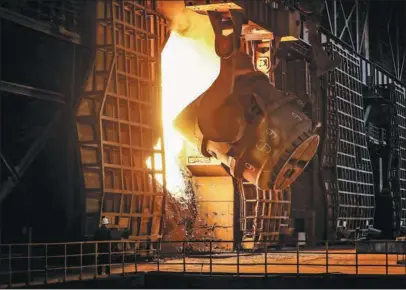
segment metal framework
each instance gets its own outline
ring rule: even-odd
[[[115,229],[129,229],[131,240],[155,240],[160,237],[165,199],[165,172],[161,120],[152,118],[160,115],[159,82],[159,53],[168,32],[165,21],[153,11],[154,1],[127,1],[99,0],[97,14],[97,49],[95,63],[77,112],[77,124],[86,198],[85,234],[92,235],[99,223],[101,216],[109,216]],[[351,46],[354,52],[344,48],[334,41],[328,40],[329,49],[343,58],[343,64],[327,76],[326,85],[325,139],[321,165],[328,209],[329,233],[335,235],[337,231],[351,237],[359,228],[362,236],[366,235],[368,227],[373,225],[374,205],[373,172],[367,148],[366,129],[363,122],[364,108],[361,86],[370,82],[374,85],[391,85],[391,96],[396,108],[392,122],[394,130],[389,136],[398,136],[398,145],[394,145],[393,151],[399,153],[399,171],[393,170],[393,180],[399,179],[398,187],[400,226],[406,233],[406,126],[405,85],[396,80],[402,77],[405,57],[397,40],[388,40],[394,65],[395,77],[364,59],[358,53],[369,59],[368,1],[325,0],[326,26],[334,36]],[[10,20],[64,40],[75,43],[80,43],[78,17],[79,1],[0,1],[0,18]],[[247,232],[252,231],[260,241],[276,241],[279,234],[279,226],[287,221],[290,213],[290,192],[265,192],[254,190],[247,184],[242,191],[245,218],[243,227]],[[64,96],[60,94],[5,82],[0,80],[0,92],[4,92],[55,101],[62,104],[66,103]],[[49,130],[46,130],[12,173],[18,173],[1,186],[0,200],[6,196],[41,149]],[[152,169],[147,168],[146,159],[152,156]],[[155,181],[160,176],[163,180],[163,187]],[[161,137],[160,147],[154,146]]]
[[[387,93],[390,101],[394,104],[394,116],[391,128],[390,137],[395,139],[393,143],[392,153],[394,157],[399,156],[399,162],[394,164],[390,173],[391,179],[396,181],[392,184],[397,205],[397,210],[399,211],[401,232],[406,234],[406,108],[405,103],[406,99],[405,94],[406,93],[405,84],[400,81],[397,77],[391,74],[385,69],[376,64],[362,58],[361,63],[362,81],[365,86],[379,87],[388,89]]]
[[[399,155],[400,162],[393,161],[388,173],[393,191],[393,208],[385,215],[391,215],[394,222],[399,218],[399,225],[404,232],[404,185],[402,181],[404,147],[402,123],[404,119],[402,111],[404,107],[404,86],[398,81],[402,76],[402,68],[392,69],[395,75],[391,75],[387,70],[382,68],[368,60],[371,56],[370,45],[369,25],[368,21],[372,3],[368,1],[357,1],[325,0],[324,5],[324,14],[322,34],[322,42],[327,43],[327,49],[334,50],[341,55],[344,64],[332,74],[328,75],[323,88],[325,92],[325,100],[322,106],[324,113],[324,143],[321,159],[321,178],[326,197],[327,215],[327,234],[329,238],[335,238],[339,232],[345,236],[358,228],[365,234],[374,216],[374,195],[379,194],[377,187],[373,192],[373,174],[380,174],[371,167],[371,159],[365,146],[376,141],[384,146],[389,146],[393,158]],[[378,87],[384,85],[389,90],[387,99],[393,103],[394,108],[388,133],[389,137],[385,135],[385,131],[380,128],[373,128],[369,125],[363,126],[364,107],[363,100],[366,96],[362,94],[366,87]],[[397,40],[385,41],[391,48],[392,61],[398,65],[402,63],[401,54],[402,47],[399,43],[399,37],[396,33]],[[343,190],[344,186],[343,179],[349,179],[355,190],[349,192],[357,194],[348,196]],[[361,228],[353,223],[344,220],[342,216],[353,217],[359,223],[364,224],[361,220],[365,219],[369,221]],[[354,187],[354,181],[362,179],[369,181],[364,184]],[[385,6],[382,13],[388,15],[394,11]],[[381,33],[389,37],[389,23]],[[356,156],[362,154],[361,160],[357,160]],[[344,151],[352,147],[351,152]],[[339,175],[343,180],[339,183]],[[349,225],[353,228],[349,233]],[[376,133],[372,139],[371,133]],[[358,208],[356,212],[351,207]],[[393,224],[395,232],[397,226]],[[346,156],[349,152],[352,157]],[[343,228],[344,222],[347,229]],[[332,44],[331,38],[335,39]]]
[[[55,0],[51,1],[37,0],[2,0],[0,3],[0,17],[12,21],[21,25],[41,32],[65,41],[72,42],[78,44],[80,43],[80,12],[83,6],[83,2],[75,0]]]
[[[351,46],[354,51],[368,58],[370,54],[369,47],[369,29],[368,22],[370,6],[370,1],[364,0],[345,1],[343,0],[324,0],[324,13],[323,26],[332,35]]]
[[[252,239],[256,246],[265,245],[264,242],[269,242],[269,246],[279,241],[281,228],[289,226],[289,221],[291,201],[291,192],[290,187],[284,191],[260,190],[252,184],[247,183],[243,183],[240,190],[241,216],[241,229],[243,233],[243,242]]]
[[[383,235],[388,238],[398,237],[401,223],[400,218],[401,201],[400,196],[400,145],[399,130],[396,101],[398,98],[394,84],[376,86],[372,84],[368,84],[364,90],[364,95],[365,113],[364,120],[366,124],[366,133],[368,142],[368,146],[373,166],[375,184],[376,202],[375,226],[382,231]],[[382,118],[382,114],[387,115]]]
[[[80,15],[82,4],[76,2],[71,0],[55,1],[12,1],[4,0],[0,2],[0,22],[9,21],[46,34],[71,43],[75,45],[80,43],[79,28],[78,22]],[[0,102],[2,97],[26,97],[33,98],[59,104],[64,106],[58,108],[53,118],[31,145],[19,162],[17,166],[12,166],[7,162],[7,158],[2,154],[0,148],[1,161],[0,163],[4,163],[10,172],[10,176],[4,180],[0,187],[0,204],[12,191],[26,171],[44,147],[48,138],[55,128],[64,110],[68,108],[68,96],[62,93],[11,82],[4,81],[0,75]],[[2,26],[0,23],[0,32]]]
[[[97,5],[97,47],[95,65],[90,76],[77,113],[77,124],[84,180],[84,185],[86,200],[85,235],[93,235],[102,216],[110,217],[111,227],[120,230],[129,229],[130,239],[141,240],[159,240],[165,200],[165,174],[161,119],[160,86],[160,52],[166,37],[166,22],[152,10],[133,1],[98,0]],[[153,156],[150,169],[146,163],[147,159]],[[157,177],[163,180],[162,185],[157,182]],[[160,138],[161,146],[155,147]]]
[[[399,133],[400,167],[399,177],[400,183],[399,182],[400,196],[400,223],[401,229],[404,234],[406,233],[406,104],[406,99],[405,95],[406,91],[404,85],[399,85],[394,82],[395,86],[394,90],[394,94],[396,99],[396,103],[397,121]]]
[[[405,75],[406,45],[403,31],[404,27],[404,18],[405,4],[401,1],[386,1],[383,3],[376,3],[376,10],[379,10],[382,21],[371,23],[371,32],[373,28],[375,38],[371,36],[371,41],[374,40],[374,45],[375,53],[373,54],[374,59],[394,75],[399,80],[405,80]]]
[[[379,1],[355,0],[351,1],[337,0],[324,0],[323,27],[330,33],[347,44],[355,51],[368,59],[372,58],[379,63],[394,75],[397,79],[402,80],[405,76],[406,46],[402,32],[402,23],[403,19],[401,15],[403,12],[404,6],[398,1]],[[379,22],[374,19],[370,22],[371,13],[377,16],[379,10]],[[372,30],[373,34],[369,35]]]
[[[342,64],[328,75],[325,86],[326,94],[326,109],[325,120],[326,124],[325,137],[323,150],[322,167],[328,168],[329,175],[324,178],[328,204],[332,209],[328,218],[336,221],[336,228],[338,236],[359,238],[367,235],[369,227],[373,227],[375,203],[373,173],[366,138],[364,120],[364,111],[361,76],[361,61],[359,57],[330,40],[327,48],[330,54],[334,56],[339,55],[342,59]]]

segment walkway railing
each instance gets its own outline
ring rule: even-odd
[[[140,272],[169,272],[198,273],[212,275],[218,273],[227,273],[235,275],[243,275],[254,274],[267,276],[273,274],[293,274],[297,275],[315,273],[325,274],[337,273],[361,275],[365,274],[388,275],[406,275],[406,267],[401,262],[405,260],[404,250],[405,242],[380,241],[372,247],[374,242],[369,242],[367,247],[361,247],[355,243],[340,244],[328,242],[319,243],[318,246],[297,245],[283,250],[272,249],[265,243],[258,245],[264,249],[257,251],[243,250],[244,244],[231,251],[234,241],[164,241],[149,244],[149,248],[141,248],[147,243],[140,241],[123,241],[54,243],[42,244],[18,244],[0,245],[0,284],[4,287],[20,287],[26,285],[39,285],[62,282],[103,278],[113,275],[125,275]],[[99,275],[100,268],[110,267],[110,273]]]

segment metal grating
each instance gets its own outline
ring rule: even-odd
[[[290,188],[282,191],[268,191],[260,190],[254,185],[247,183],[243,183],[241,187],[240,201],[241,203],[241,229],[243,233],[243,240],[248,237],[253,239],[256,242],[273,242],[277,243],[279,241],[280,231],[280,227],[288,227],[291,207],[291,192]]]
[[[156,240],[160,237],[165,191],[156,180],[157,175],[164,181],[164,170],[162,145],[158,148],[153,148],[162,135],[160,112],[160,80],[159,75],[160,67],[160,52],[167,34],[166,21],[154,11],[140,5],[135,1],[98,0],[97,5],[97,24],[95,65],[89,77],[77,114],[77,124],[86,198],[85,235],[91,236],[99,225],[102,215],[110,218],[112,228],[119,230],[129,229],[130,240]],[[152,169],[148,169],[146,162],[153,154]]]
[[[363,122],[364,110],[361,82],[360,61],[356,55],[331,42],[327,46],[327,50],[334,55],[339,54],[342,59],[341,65],[329,73],[327,83],[328,102],[327,107],[327,128],[334,137],[326,138],[325,148],[330,146],[332,150],[326,150],[323,159],[324,164],[329,163],[336,168],[336,177],[325,181],[327,195],[330,195],[328,207],[334,207],[329,215],[330,219],[336,220],[336,231],[345,237],[359,237],[366,236],[369,227],[373,225],[375,203],[374,194],[373,174],[367,144],[364,121]],[[330,143],[330,138],[337,140],[336,144]],[[333,156],[336,149],[336,157]],[[328,128],[332,124],[332,128]]]
[[[394,90],[396,102],[397,120],[399,136],[400,162],[399,182],[400,192],[400,221],[401,231],[406,234],[406,107],[405,88],[398,85],[394,85]]]

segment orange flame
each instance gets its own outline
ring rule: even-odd
[[[184,140],[180,133],[175,130],[173,126],[173,121],[184,108],[208,89],[217,77],[220,69],[220,61],[214,50],[214,33],[211,27],[208,17],[187,11],[189,19],[193,24],[186,33],[182,35],[176,31],[172,31],[168,40],[162,52],[161,57],[162,97],[162,111],[164,134],[164,140],[166,179],[166,186],[168,191],[176,198],[186,198],[185,191],[186,187],[181,172],[182,165],[179,162],[179,157],[184,145]],[[156,152],[154,161],[156,170],[162,169],[162,158]],[[147,160],[147,167],[152,169],[151,158]],[[161,145],[160,139],[154,149],[160,149]],[[162,184],[162,175],[157,177],[157,181]]]

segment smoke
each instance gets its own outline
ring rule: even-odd
[[[214,33],[208,16],[206,15],[199,14],[185,7],[184,1],[157,1],[157,11],[165,17],[170,21],[170,29],[185,37],[201,42],[203,44],[205,44],[206,48],[213,49],[214,51]]]

